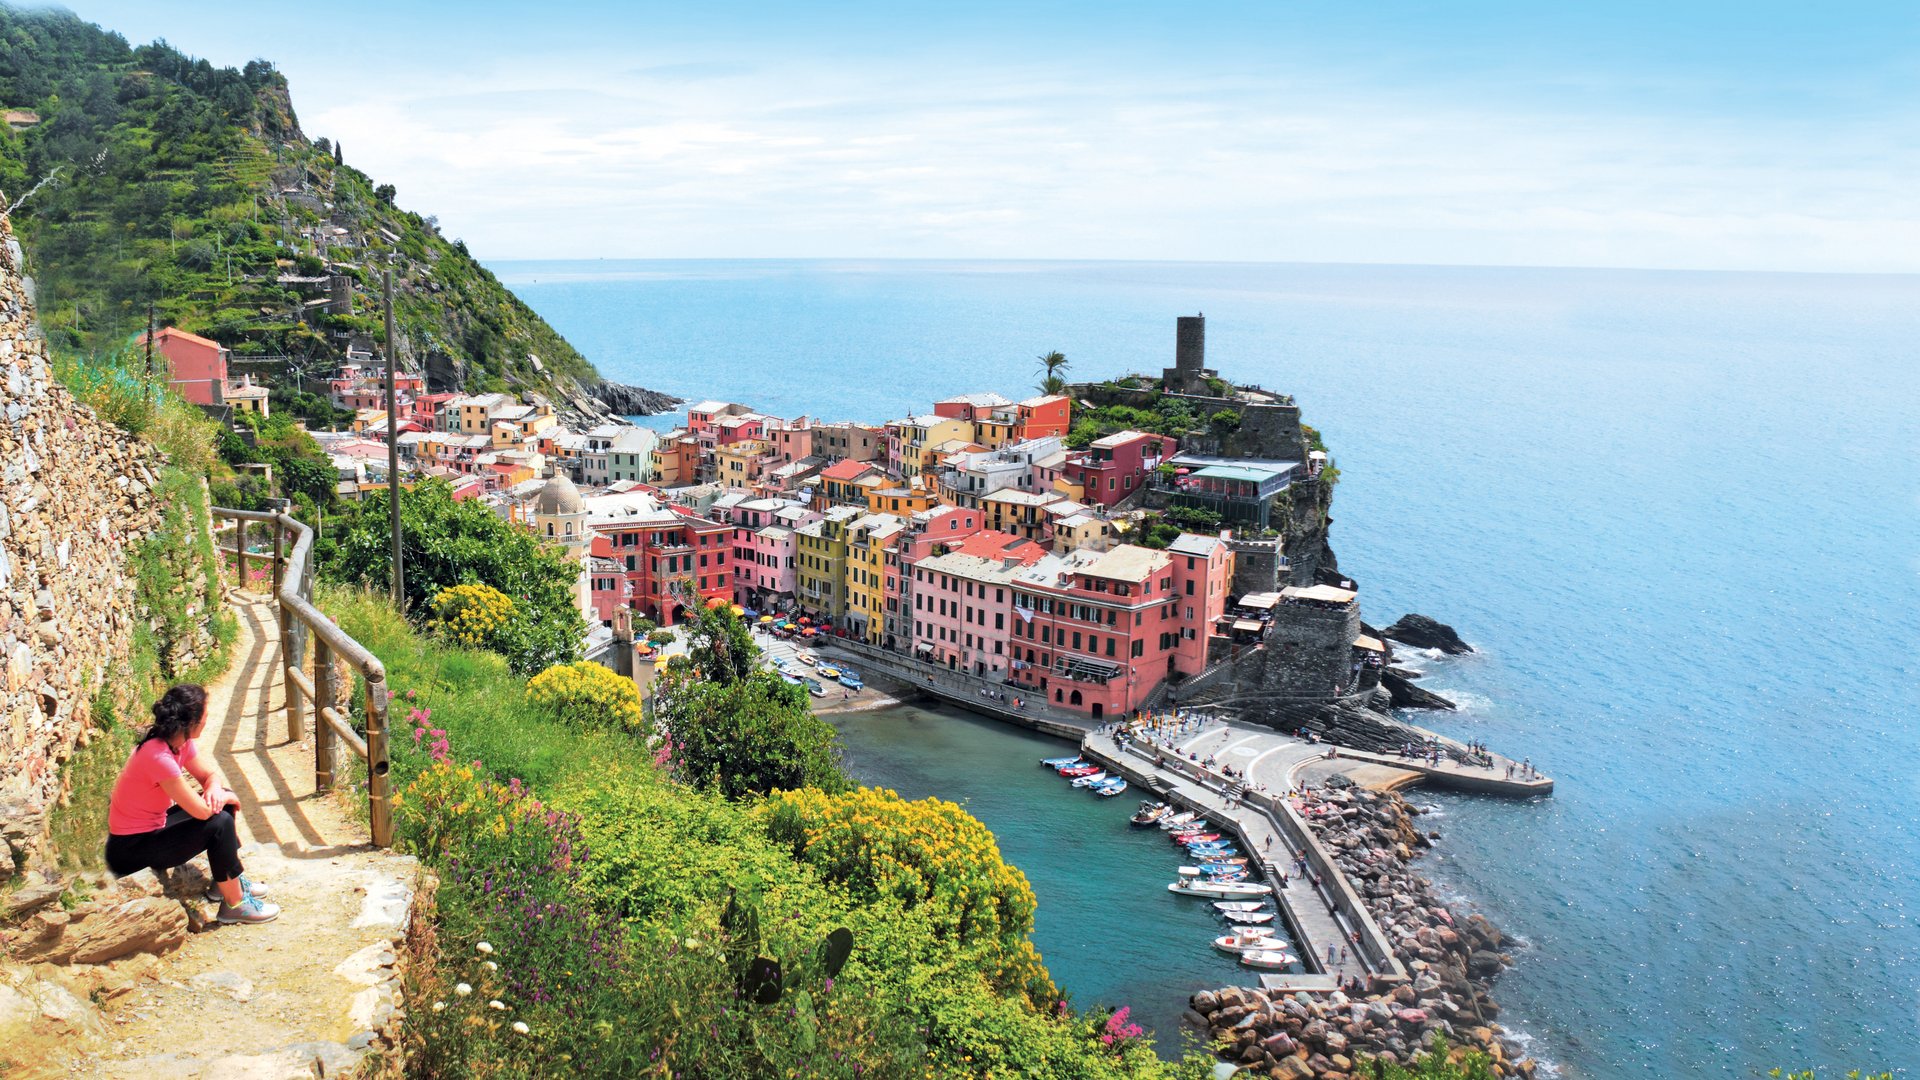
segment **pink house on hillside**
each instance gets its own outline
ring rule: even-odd
[[[215,405],[223,403],[227,379],[228,350],[217,342],[173,327],[166,327],[152,335],[154,349],[167,359],[170,370],[170,385],[188,402],[199,405]],[[138,343],[143,346],[147,343],[148,335],[142,333]]]
[[[1133,430],[1127,430],[1097,439],[1076,458],[1069,460],[1063,474],[1069,482],[1084,486],[1084,502],[1109,507],[1128,497],[1145,485],[1146,472],[1174,454],[1179,446],[1172,437]]]

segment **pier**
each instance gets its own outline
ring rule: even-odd
[[[1260,982],[1269,989],[1332,991],[1341,978],[1358,978],[1371,984],[1403,981],[1407,976],[1382,932],[1338,867],[1285,799],[1250,790],[1233,798],[1239,783],[1195,763],[1110,735],[1088,734],[1081,749],[1086,757],[1172,804],[1201,813],[1237,837],[1251,863],[1274,890],[1274,898],[1308,974],[1263,973]],[[1318,885],[1305,875],[1291,873],[1290,864],[1301,855]],[[1283,870],[1288,874],[1286,886],[1281,885]]]

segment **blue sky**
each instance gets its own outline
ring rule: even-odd
[[[318,5],[104,0],[74,10],[139,42],[158,37],[222,64],[265,56],[289,75],[305,131],[341,140],[348,157],[486,257],[988,257],[1515,264],[1839,271],[1920,271],[1920,4],[1910,3],[1287,3],[970,3],[430,4],[341,0]]]

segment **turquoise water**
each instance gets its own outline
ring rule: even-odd
[[[1333,539],[1374,623],[1414,609],[1453,623],[1482,652],[1432,666],[1429,684],[1466,702],[1463,713],[1428,722],[1538,763],[1558,778],[1556,797],[1533,806],[1434,796],[1446,836],[1433,876],[1527,943],[1496,995],[1541,1056],[1590,1077],[1751,1076],[1771,1065],[1920,1069],[1920,787],[1912,689],[1920,648],[1920,278],[1290,265],[586,262],[502,265],[502,276],[612,377],[691,397],[731,397],[774,412],[883,421],[956,391],[1030,387],[1036,354],[1060,348],[1084,378],[1166,365],[1176,313],[1209,315],[1209,362],[1229,377],[1295,393],[1343,467]],[[1042,898],[1042,924],[1103,942],[1103,893],[1072,900],[1050,878],[1129,873],[1118,845],[1110,867],[1021,860]],[[1000,789],[1001,779],[931,759],[924,764],[927,790]],[[1066,945],[1044,946],[1060,980],[1084,1000],[1091,984]],[[1008,790],[1038,773],[1026,753],[1006,765]],[[1029,805],[1016,799],[1010,815],[1052,813],[1057,799]]]
[[[959,802],[994,831],[1002,856],[1028,874],[1039,902],[1034,938],[1052,974],[1078,1007],[1130,1005],[1133,1019],[1154,1030],[1163,1054],[1180,1051],[1179,1015],[1192,991],[1248,980],[1247,970],[1208,944],[1227,929],[1207,902],[1166,892],[1184,859],[1159,828],[1133,828],[1127,820],[1140,804],[1132,790],[1109,800],[1075,788],[1038,761],[1074,752],[1073,745],[957,710],[902,707],[836,715],[832,720],[846,740],[848,770],[863,783],[890,788],[909,798],[936,796]]]

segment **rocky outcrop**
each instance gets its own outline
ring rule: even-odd
[[[650,415],[667,412],[684,403],[684,399],[663,393],[621,383],[606,381],[599,384],[593,391],[594,397],[606,406],[612,414],[620,416]]]
[[[158,525],[161,515],[154,492],[163,461],[149,445],[100,420],[54,381],[45,345],[37,332],[9,225],[0,217],[0,691],[0,881],[42,857],[45,810],[59,794],[59,766],[90,732],[89,701],[105,672],[127,660],[137,617],[132,583],[126,569],[128,550]]]
[[[42,905],[18,927],[0,934],[0,944],[9,958],[18,962],[98,965],[137,953],[166,953],[182,945],[188,932],[188,916],[180,901],[165,896],[160,881],[151,870],[108,883],[102,890],[70,911],[58,906]]]
[[[1302,992],[1288,995],[1235,987],[1195,994],[1190,1005],[1225,1058],[1269,1078],[1337,1080],[1366,1075],[1364,1062],[1371,1058],[1404,1065],[1443,1037],[1457,1054],[1471,1050],[1486,1054],[1497,1077],[1532,1077],[1536,1066],[1497,1021],[1499,1009],[1488,994],[1489,985],[1508,961],[1504,935],[1480,915],[1459,918],[1436,897],[1428,880],[1413,873],[1408,864],[1434,839],[1413,827],[1415,809],[1397,796],[1346,787],[1312,794],[1306,819],[1356,888],[1407,970],[1409,982],[1316,996]]]
[[[1390,640],[1418,648],[1436,649],[1448,655],[1458,655],[1474,652],[1473,648],[1462,640],[1453,628],[1426,616],[1410,613],[1382,631],[1382,635]]]
[[[1454,710],[1458,707],[1445,697],[1414,684],[1396,671],[1390,669],[1382,672],[1380,682],[1390,695],[1391,707],[1398,709],[1429,709]]]

